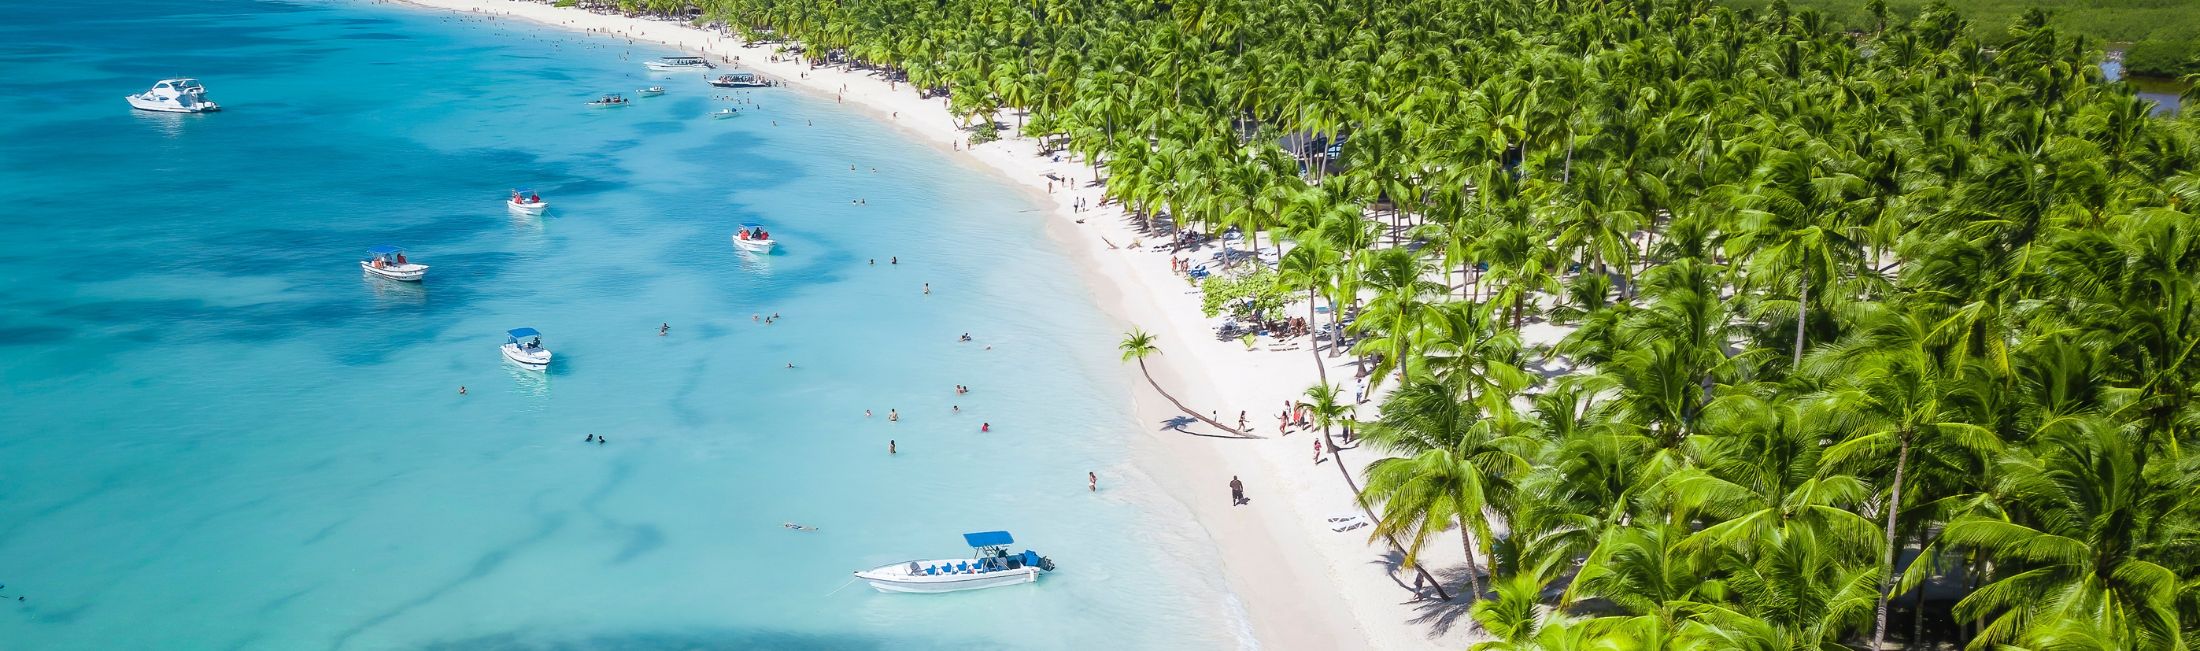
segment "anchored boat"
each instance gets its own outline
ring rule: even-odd
[[[205,97],[205,88],[195,79],[182,78],[161,80],[146,92],[126,96],[126,101],[136,109],[160,112],[195,113],[220,111],[220,106]]]
[[[540,198],[538,194],[527,188],[514,189],[507,203],[508,209],[512,212],[528,216],[541,215],[547,208],[547,203]]]
[[[618,94],[609,94],[603,96],[597,100],[588,102],[588,106],[595,108],[614,108],[626,106],[631,102]]]
[[[753,73],[736,71],[725,74],[708,81],[712,86],[724,88],[739,88],[762,87],[769,85]]]
[[[406,257],[404,249],[393,245],[383,245],[370,248],[367,257],[360,262],[363,269],[368,273],[393,280],[415,282],[421,281],[429,266],[410,262]]]
[[[776,245],[762,225],[751,223],[742,223],[737,231],[732,240],[735,246],[745,251],[761,253],[768,253]]]
[[[651,70],[662,71],[707,70],[715,67],[702,57],[688,56],[667,56],[651,61],[644,62],[645,66]]]
[[[1015,542],[1007,531],[964,533],[965,541],[975,550],[974,559],[916,560],[892,564],[854,573],[855,577],[868,581],[873,588],[883,592],[934,593],[970,590],[1036,582],[1039,574],[1054,570],[1054,562],[1030,550],[1012,554],[1007,548]]]
[[[529,370],[546,370],[552,358],[552,352],[541,346],[541,335],[536,329],[523,327],[508,331],[509,339],[501,348],[504,357]]]

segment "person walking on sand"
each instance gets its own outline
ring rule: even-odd
[[[1317,437],[1314,440],[1314,454],[1313,463],[1318,464],[1322,462],[1323,444],[1321,439]]]
[[[1245,496],[1243,483],[1238,477],[1233,475],[1229,485],[1232,494],[1233,506],[1241,505],[1248,502]]]
[[[1240,416],[1238,420],[1238,431],[1245,431],[1248,427],[1249,422],[1246,410],[1241,410]]]

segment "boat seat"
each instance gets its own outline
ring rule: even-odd
[[[927,566],[924,571],[924,574],[929,575],[938,575],[938,570],[937,566]]]
[[[969,566],[967,562],[959,562],[956,567],[956,571],[959,573],[964,573],[968,571]]]

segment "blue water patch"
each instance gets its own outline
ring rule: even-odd
[[[39,99],[0,130],[0,356],[0,596],[0,649],[278,649],[1215,648],[1233,645],[1213,548],[1197,525],[1130,465],[1125,447],[1148,432],[1127,414],[1129,374],[1111,351],[1120,329],[1096,310],[1023,192],[828,101],[776,89],[727,93],[694,74],[649,74],[638,63],[670,51],[534,26],[388,4],[230,0],[125,0],[91,11],[54,2],[13,7],[0,33],[0,92]],[[967,556],[959,533],[1005,528],[1062,567],[1036,585],[936,596],[884,595],[850,582],[850,571],[911,559]],[[178,75],[199,77],[225,111],[207,116],[133,112],[121,98]],[[499,357],[507,329],[537,327],[556,358],[548,372],[522,370]],[[361,255],[385,243],[432,267],[422,284],[366,276]],[[764,257],[736,251],[729,237],[741,222],[767,224],[782,248]],[[506,192],[530,186],[551,203],[539,218],[508,213]],[[624,109],[586,107],[605,92],[636,100]],[[1086,491],[1085,472],[1101,472],[1103,493]]]

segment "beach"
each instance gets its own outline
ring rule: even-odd
[[[1182,415],[1142,382],[1133,386],[1138,421],[1151,426],[1129,438],[1136,462],[1190,510],[1219,547],[1229,585],[1246,610],[1261,648],[1459,648],[1473,641],[1466,600],[1411,602],[1411,573],[1391,573],[1397,555],[1367,539],[1365,528],[1338,533],[1331,520],[1361,513],[1331,461],[1315,462],[1312,432],[1278,436],[1276,415],[1317,381],[1306,337],[1281,342],[1290,350],[1272,350],[1265,340],[1256,351],[1212,335],[1216,321],[1201,316],[1198,290],[1170,268],[1167,249],[1137,231],[1135,220],[1102,199],[1091,168],[1080,161],[1039,156],[1037,142],[1014,134],[972,148],[942,99],[921,99],[905,84],[892,84],[868,71],[810,66],[790,56],[773,62],[771,44],[749,45],[680,23],[603,14],[514,0],[406,0],[415,5],[488,17],[521,20],[662,44],[709,56],[714,61],[736,58],[743,68],[889,123],[916,140],[950,151],[1043,197],[1054,209],[1036,217],[1071,252],[1106,313],[1120,321],[1124,332],[1135,326],[1156,335],[1161,354],[1148,359],[1156,381],[1191,408],[1215,410],[1228,423],[1237,411],[1247,411],[1257,440],[1218,438],[1197,422],[1178,432],[1167,425]],[[1438,576],[1454,576],[1463,556],[1454,545],[1432,545],[1423,560]],[[1354,370],[1349,356],[1323,356],[1331,382],[1351,393]],[[1244,480],[1251,503],[1232,506],[1226,485],[1233,475]],[[1377,457],[1373,449],[1348,449],[1344,457],[1354,469]],[[1178,256],[1212,257],[1218,249],[1211,246]],[[1112,347],[1111,341],[1078,344]],[[1303,302],[1286,313],[1304,313]]]

